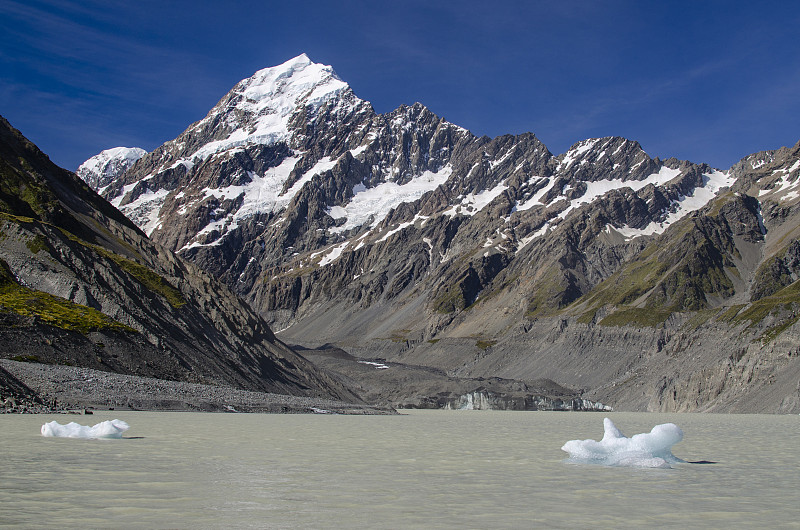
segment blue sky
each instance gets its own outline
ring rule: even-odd
[[[533,132],[557,155],[584,138],[617,135],[639,141],[650,156],[677,157],[725,169],[751,152],[795,144],[800,138],[800,46],[796,43],[800,21],[800,2],[672,1],[416,1],[235,1],[82,1],[0,0],[0,113],[59,164],[71,170],[100,150],[121,145],[153,149],[202,117],[239,80],[305,52],[313,61],[331,65],[356,93],[382,113],[419,100],[437,114],[480,135]]]

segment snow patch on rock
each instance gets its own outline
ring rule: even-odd
[[[337,219],[346,218],[346,222],[340,226],[330,229],[331,233],[339,233],[368,224],[374,228],[384,219],[391,209],[396,207],[402,203],[416,201],[426,193],[435,189],[446,181],[452,172],[452,167],[448,165],[436,172],[426,171],[403,185],[388,181],[371,188],[367,188],[362,184],[358,185],[353,188],[354,195],[346,205],[329,209],[328,213]]]
[[[106,187],[148,152],[143,149],[136,147],[131,148],[125,147],[117,147],[105,150],[90,158],[78,167],[76,174],[91,187],[96,190]]]

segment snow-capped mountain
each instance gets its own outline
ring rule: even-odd
[[[123,147],[116,147],[103,151],[87,160],[77,169],[76,174],[94,189],[98,190],[102,190],[136,162],[140,158],[146,154],[146,150],[136,147],[131,148]]]
[[[690,164],[652,160],[637,143],[618,138],[593,139],[578,143],[566,153],[556,158],[532,135],[492,140],[478,137],[433,115],[422,105],[403,107],[387,115],[378,115],[326,66],[315,64],[304,54],[279,66],[262,70],[237,84],[205,117],[177,138],[148,155],[131,171],[104,191],[106,196],[149,234],[182,252],[223,245],[267,218],[272,225],[291,223],[298,208],[309,210],[309,225],[293,223],[305,235],[312,224],[314,232],[297,248],[297,234],[285,241],[297,251],[315,251],[338,242],[325,256],[375,240],[380,241],[401,225],[378,227],[388,214],[400,206],[426,198],[420,205],[427,213],[454,216],[472,216],[503,196],[513,205],[509,215],[533,209],[555,212],[529,231],[517,227],[516,238],[525,244],[547,233],[573,210],[619,188],[640,190],[650,185],[663,190],[674,180],[674,192],[642,219],[633,219],[634,225],[609,226],[628,236],[658,233],[676,219],[706,203],[720,187],[731,183],[725,174],[706,168],[706,177],[688,177]],[[703,192],[682,194],[698,188]],[[346,235],[358,235],[358,242]],[[285,264],[281,259],[270,266]]]
[[[379,115],[327,66],[319,65],[303,55],[239,82],[200,122],[139,160],[105,189],[102,193],[152,237],[220,278],[283,331],[283,337],[303,343],[335,343],[357,353],[393,358],[402,355],[417,363],[474,375],[532,376],[543,367],[520,358],[519,335],[538,319],[571,318],[593,326],[609,315],[658,310],[660,316],[752,303],[751,291],[764,275],[760,268],[773,248],[786,253],[788,238],[771,239],[768,231],[785,221],[776,208],[795,208],[798,148],[754,155],[727,171],[687,161],[651,158],[637,142],[617,137],[589,139],[577,143],[565,153],[555,156],[532,134],[482,138],[433,114],[419,103]],[[594,375],[550,360],[548,377],[572,387],[596,388],[621,374]],[[505,340],[518,357],[491,364],[482,348],[442,347],[468,338],[499,352]],[[638,285],[633,291],[620,286],[620,282]]]
[[[72,173],[53,164],[48,157],[0,116],[0,293],[0,336],[4,345],[0,358],[23,358],[41,363],[77,366],[111,372],[306,396],[354,398],[349,389],[277,340],[265,321],[217,280],[145,237],[135,225]],[[122,391],[119,403],[137,403]],[[0,372],[0,384],[8,378],[8,372]]]
[[[450,170],[446,167],[452,136],[470,136],[464,130],[443,122],[441,130],[437,130],[439,120],[425,110],[425,115],[434,121],[425,132],[441,153],[424,153],[425,160],[404,161],[404,146],[393,137],[410,121],[402,114],[377,117],[368,102],[358,99],[330,67],[312,63],[304,54],[277,67],[264,69],[238,84],[201,120],[177,138],[148,155],[131,174],[104,193],[148,233],[165,228],[162,221],[172,209],[189,216],[198,209],[202,216],[197,230],[175,235],[181,244],[176,250],[216,244],[242,220],[282,212],[311,180],[355,159],[363,167],[372,153],[365,153],[372,146],[391,151],[385,160],[376,160],[373,168],[360,168],[364,175],[347,190],[336,190],[343,197],[330,197],[327,205],[334,215],[343,214],[345,229],[361,225],[369,217],[373,225],[394,206],[417,198],[444,182]],[[208,174],[207,167],[225,166],[220,174]],[[417,115],[425,109],[418,106],[404,113]],[[350,205],[347,216],[347,200],[355,195],[359,198]],[[211,203],[221,205],[206,213]]]

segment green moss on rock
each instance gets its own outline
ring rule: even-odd
[[[578,295],[575,277],[570,272],[553,265],[534,285],[533,295],[528,301],[526,316],[529,318],[549,316],[553,315],[574,300]]]
[[[800,319],[800,281],[797,281],[781,289],[772,295],[765,297],[754,302],[744,309],[738,312],[730,321],[735,322],[749,322],[748,328],[756,327],[769,317],[773,318],[775,323],[763,332],[760,338],[764,341],[772,341]]]
[[[0,260],[0,312],[11,313],[27,317],[35,317],[44,323],[62,329],[79,332],[85,334],[92,331],[109,330],[135,332],[133,328],[116,321],[93,308],[72,302],[40,291],[33,290],[18,284],[5,261]]]
[[[54,194],[44,185],[25,172],[33,171],[27,161],[21,158],[20,163],[23,170],[11,166],[4,161],[0,165],[0,210],[12,214],[23,214],[27,216],[42,216],[59,208],[59,204]]]
[[[164,297],[171,306],[175,308],[179,308],[186,304],[186,300],[178,289],[173,286],[164,278],[145,266],[111,251],[101,246],[86,242],[68,231],[62,229],[61,232],[71,240],[82,245],[107,258],[115,263],[124,271],[135,278],[138,282],[151,291]]]
[[[148,268],[136,262],[104,249],[100,247],[96,247],[97,251],[113,261],[122,269],[135,278],[144,286],[151,291],[164,297],[171,306],[178,309],[187,303],[180,291],[174,287],[164,278]]]
[[[32,254],[38,254],[39,252],[48,248],[47,242],[43,236],[37,234],[36,236],[25,242],[26,246]]]

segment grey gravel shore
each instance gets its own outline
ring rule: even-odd
[[[291,413],[380,414],[393,414],[397,412],[392,409],[340,402],[333,400],[248,391],[226,387],[171,381],[111,373],[83,368],[22,362],[0,359],[0,366],[36,393],[43,402],[53,409],[70,410],[126,410]],[[40,412],[32,408],[29,412]]]

